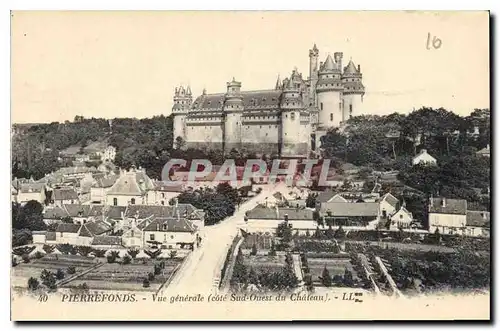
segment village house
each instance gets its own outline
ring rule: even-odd
[[[308,231],[314,231],[318,225],[314,219],[314,211],[310,209],[290,208],[284,208],[276,207],[272,208],[266,207],[258,206],[246,213],[245,220],[246,225],[245,227],[248,232],[256,232],[274,234],[279,224],[283,222],[287,218],[292,227],[293,231],[297,231],[301,234],[304,234]]]
[[[466,220],[466,236],[483,237],[490,237],[490,212],[484,211],[467,211]]]
[[[199,238],[197,233],[198,231],[197,227],[188,219],[181,217],[156,217],[143,229],[144,237],[143,247],[159,246],[165,249],[173,249],[178,248],[182,249],[187,247],[194,248]]]
[[[66,204],[74,204],[79,202],[79,200],[78,193],[72,188],[60,188],[58,189],[54,189],[52,192],[52,200],[55,206],[57,206],[61,207]]]
[[[422,149],[412,160],[412,164],[415,166],[416,165],[429,165],[427,166],[435,165],[437,164],[437,160],[432,156],[428,153],[426,149]]]
[[[390,230],[403,229],[410,229],[413,221],[413,217],[412,213],[408,211],[404,205],[402,205],[395,213],[390,216]]]
[[[463,232],[466,226],[467,220],[467,201],[462,199],[434,198],[429,198],[429,232],[435,232],[437,228],[441,234],[458,234]]]
[[[106,147],[106,149],[102,152],[101,159],[102,161],[107,162],[112,162],[115,160],[116,154],[116,148],[113,146],[110,145]]]
[[[399,200],[390,193],[386,193],[380,200],[379,205],[380,203],[380,207],[381,215],[384,218],[388,218],[392,215],[398,210],[399,204]]]
[[[109,190],[106,195],[106,204],[116,206],[141,205],[145,205],[147,200],[147,192],[154,189],[155,187],[152,180],[146,175],[145,169],[132,169],[129,171],[122,170],[119,177],[113,186]]]
[[[374,228],[380,220],[380,204],[376,202],[330,202],[328,203],[320,203],[317,207],[321,217],[323,217],[325,224],[335,226],[341,226],[348,228]]]
[[[165,182],[157,181],[153,181],[154,189],[147,191],[147,205],[168,205],[170,200],[175,198],[181,194],[184,190],[184,185],[169,185]]]
[[[113,174],[107,176],[106,176],[95,179],[95,183],[91,186],[90,191],[90,200],[92,204],[106,204],[106,198],[107,194],[120,176],[119,175]]]
[[[43,205],[45,204],[46,196],[45,192],[46,188],[43,183],[27,183],[23,184],[20,184],[19,189],[17,192],[17,203],[24,204],[32,200],[36,201]]]

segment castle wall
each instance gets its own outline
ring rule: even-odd
[[[317,103],[319,110],[318,126],[324,128],[338,127],[343,118],[342,105],[342,93],[339,91],[329,91],[317,93]]]
[[[174,133],[174,142],[177,137],[181,137],[182,139],[186,140],[185,129],[185,115],[177,115],[177,113],[174,117],[173,125]]]

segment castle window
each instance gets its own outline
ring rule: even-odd
[[[333,115],[331,112],[330,117],[330,121],[333,121]]]
[[[342,103],[339,103],[339,110],[343,109],[342,108]]]
[[[353,108],[352,110],[352,105],[353,104],[349,105],[349,110],[352,115]]]
[[[291,114],[291,120],[295,120],[295,114],[293,111]]]
[[[320,109],[323,110],[323,103],[320,103]]]
[[[285,118],[288,118],[288,114],[285,114]]]

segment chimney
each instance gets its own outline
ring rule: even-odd
[[[357,69],[359,73],[360,71],[360,65],[358,63],[358,68]]]
[[[275,205],[276,219],[279,219],[279,209],[277,205]]]
[[[490,145],[488,143],[486,148],[488,149],[486,150],[490,150]]]
[[[483,220],[487,220],[487,216],[485,212],[483,212],[481,213]]]
[[[175,198],[175,208],[178,208],[178,200],[179,199]]]
[[[288,222],[288,214],[285,214],[284,217],[285,222]]]
[[[444,207],[446,207],[446,199],[447,198],[443,197],[441,202],[441,206]]]
[[[432,206],[433,208],[433,198],[432,193],[429,198],[429,202],[428,207],[429,210],[428,210],[430,213]]]

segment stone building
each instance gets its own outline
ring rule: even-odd
[[[363,114],[362,107],[364,92],[360,67],[355,65],[351,59],[345,67],[342,66],[343,53],[339,52],[327,56],[325,62],[318,63],[319,49],[315,45],[309,52],[309,76],[306,80],[295,68],[289,77],[281,81],[279,76],[274,89],[251,91],[241,91],[242,83],[233,78],[227,85],[226,93],[207,94],[205,89],[202,94],[194,99],[190,87],[180,87],[175,89],[173,110],[174,120],[174,141],[183,141],[185,147],[206,148],[223,150],[227,152],[234,148],[241,151],[271,154],[275,153],[287,157],[298,156],[307,157],[309,152],[317,149],[320,137],[325,134],[328,129],[337,127],[351,117]]]

